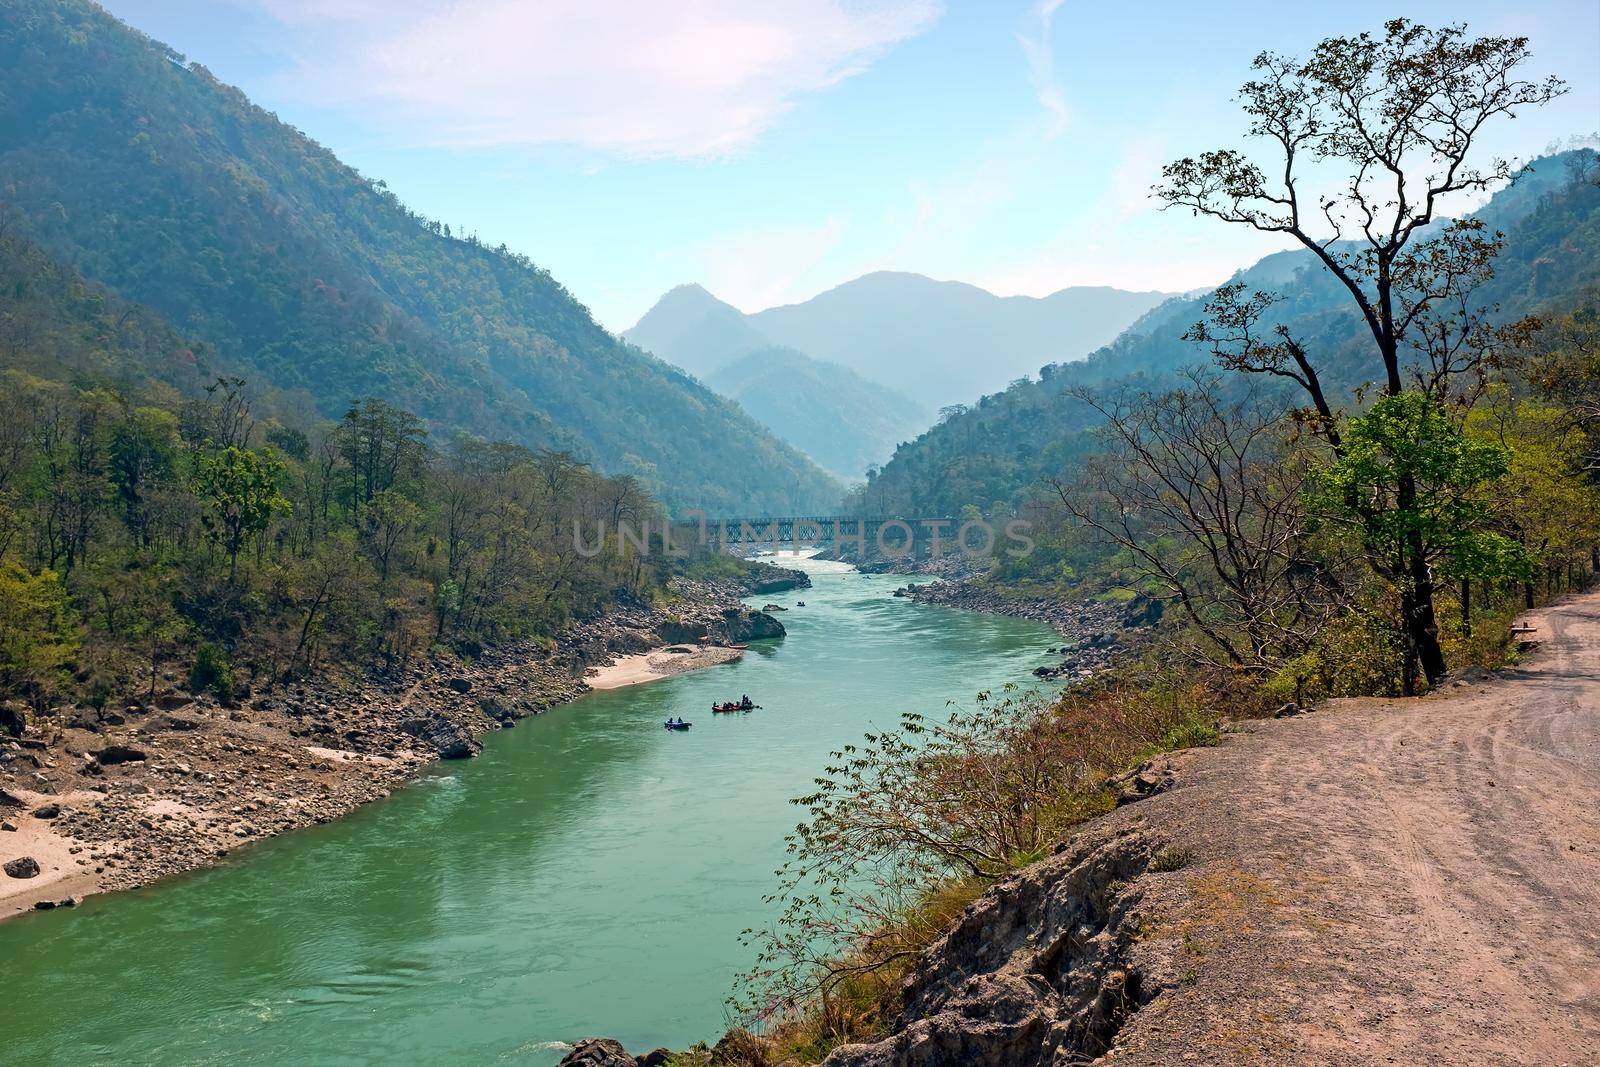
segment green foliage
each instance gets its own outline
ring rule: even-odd
[[[275,513],[290,511],[290,503],[280,492],[285,474],[284,464],[272,453],[229,447],[221,450],[200,452],[195,461],[195,487],[204,507],[201,520],[209,537],[223,546],[228,556],[231,577],[236,573],[238,555],[245,542],[266,530]]]
[[[14,562],[0,561],[0,693],[15,692],[25,694],[42,704],[61,684],[64,669],[78,649],[79,634],[71,619],[66,590],[59,576],[47,569],[33,575]]]
[[[211,643],[203,643],[199,648],[189,674],[189,690],[196,694],[210,692],[225,702],[231,701],[235,695],[231,668],[225,657]]]
[[[639,556],[611,541],[596,555],[579,554],[572,535],[576,524],[661,522],[660,509],[634,478],[604,478],[571,455],[457,435],[435,452],[414,414],[370,398],[351,405],[340,423],[293,426],[255,412],[252,387],[228,377],[184,395],[153,380],[55,382],[0,365],[0,557],[12,612],[0,693],[22,693],[40,701],[73,693],[92,701],[155,696],[167,664],[195,655],[195,687],[228,697],[229,664],[265,683],[314,670],[401,670],[433,645],[467,649],[516,638],[547,638],[574,619],[591,617],[616,600],[665,602],[670,577],[685,569],[738,573],[745,565],[731,558]],[[65,329],[40,339],[64,366],[89,364],[73,355],[83,338]],[[251,447],[256,436],[288,447]],[[61,669],[75,655],[73,684]]]
[[[1311,497],[1315,507],[1326,519],[1352,528],[1370,558],[1379,562],[1379,571],[1397,581],[1406,573],[1408,545],[1418,544],[1425,558],[1442,561],[1448,573],[1458,577],[1497,580],[1526,576],[1531,566],[1523,546],[1504,533],[1490,493],[1510,471],[1510,450],[1494,442],[1468,437],[1434,398],[1418,391],[1382,397],[1365,413],[1349,421],[1343,433],[1343,454],[1315,472]]]

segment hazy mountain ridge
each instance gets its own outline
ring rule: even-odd
[[[720,393],[737,401],[746,411],[803,450],[827,470],[847,480],[859,479],[869,468],[890,456],[897,445],[923,431],[932,414],[896,391],[867,380],[845,366],[813,359],[794,349],[776,346],[756,349],[710,375],[707,382]]]
[[[766,344],[782,345],[849,368],[867,379],[899,390],[930,409],[970,401],[1048,363],[1070,361],[1101,347],[1173,294],[1125,291],[1107,287],[1071,287],[1040,298],[1021,296],[1000,297],[969,283],[937,280],[913,273],[880,271],[854,279],[807,300],[746,315],[695,285],[672,289],[624,337],[697,375],[708,375],[754,345],[750,330]]]
[[[727,509],[825,506],[837,493],[836,482],[704,385],[611,337],[549,274],[523,257],[467,239],[408,211],[392,194],[173,52],[80,0],[0,0],[0,59],[8,71],[6,95],[0,99],[0,165],[20,224],[47,253],[122,296],[152,306],[186,335],[208,343],[244,375],[301,397],[324,417],[336,417],[358,396],[374,395],[419,412],[442,434],[457,429],[567,449],[611,472],[635,474],[673,505]]]
[[[936,408],[975,398],[1047,363],[1086,354],[1168,299],[1168,294],[1127,292],[1103,287],[1069,288],[1045,297],[998,297],[978,287],[901,272],[875,272],[801,302],[746,315],[695,284],[679,286],[665,294],[623,337],[710,383],[826,467],[853,477],[887,459],[896,445],[926,427]],[[735,388],[724,371],[757,350],[785,350],[789,395],[775,382],[755,396],[747,368]]]

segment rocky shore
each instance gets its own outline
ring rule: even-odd
[[[1126,603],[1106,602],[1092,598],[1074,599],[1055,594],[1020,595],[976,578],[907,584],[893,594],[919,602],[1039,621],[1051,625],[1063,639],[1063,644],[1051,651],[1062,656],[1061,664],[1036,670],[1037,676],[1071,681],[1087,678],[1111,665],[1116,658],[1140,646],[1147,639],[1150,627],[1161,618],[1162,603],[1138,596]]]
[[[135,887],[178,872],[210,865],[254,841],[337,818],[393,790],[435,759],[470,758],[481,750],[480,738],[572,700],[591,689],[585,677],[616,659],[680,643],[728,644],[783,635],[783,627],[773,616],[741,607],[740,596],[809,584],[803,573],[762,565],[744,581],[674,582],[675,600],[667,610],[629,604],[570,628],[554,640],[486,649],[472,659],[442,655],[414,665],[402,675],[356,679],[311,679],[274,686],[231,704],[178,692],[178,677],[169,676],[155,698],[104,709],[71,706],[38,718],[7,708],[26,727],[16,736],[0,735],[0,915],[76,904],[84,894]]]

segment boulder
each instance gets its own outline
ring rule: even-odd
[[[2,701],[0,705],[0,731],[12,737],[19,737],[25,732],[27,724],[26,712],[23,705],[14,701]]]
[[[725,611],[719,626],[721,639],[731,643],[740,643],[784,636],[786,630],[782,623],[769,614],[760,611],[744,610],[733,610],[731,614]]]
[[[671,1051],[665,1048],[657,1048],[636,1058],[639,1067],[666,1067],[674,1059]]]
[[[57,803],[48,803],[34,810],[32,814],[36,818],[46,820],[50,820],[59,816],[61,812],[61,806]]]
[[[401,724],[401,729],[430,747],[443,759],[461,759],[476,756],[481,750],[481,745],[460,725],[441,715],[435,715],[408,720]]]
[[[25,802],[15,794],[0,787],[0,807],[25,807]]]
[[[104,766],[110,766],[130,762],[137,762],[146,760],[148,755],[143,751],[129,746],[118,744],[113,744],[107,746],[99,751],[92,753],[97,761]]]
[[[1116,790],[1115,804],[1119,807],[1142,800],[1171,788],[1175,781],[1174,769],[1168,757],[1160,756],[1144,762],[1132,771],[1109,779],[1107,784]]]
[[[624,1050],[620,1043],[611,1039],[592,1038],[578,1042],[557,1067],[638,1067],[639,1061]]]
[[[25,879],[36,877],[40,872],[40,867],[37,861],[30,855],[7,861],[3,866],[4,873],[12,878]]]
[[[454,677],[445,681],[446,686],[453,691],[459,694],[464,694],[470,692],[473,686],[472,681],[464,677]]]
[[[662,644],[671,645],[697,642],[702,638],[708,636],[708,629],[705,623],[676,619],[667,619],[658,624],[657,631]]]
[[[1150,598],[1140,594],[1127,604],[1122,615],[1122,624],[1125,629],[1153,626],[1160,622],[1164,614],[1165,601]]]
[[[747,582],[746,587],[750,595],[766,595],[771,593],[811,587],[812,583],[810,577],[802,571],[766,566],[758,575]]]
[[[606,647],[611,652],[624,655],[646,652],[655,646],[654,636],[647,631],[628,628],[620,628],[609,635],[606,640]]]

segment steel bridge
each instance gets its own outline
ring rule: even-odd
[[[673,527],[710,543],[728,545],[771,543],[823,544],[838,541],[876,543],[880,540],[893,547],[914,540],[925,541],[936,535],[942,540],[954,540],[960,525],[957,520],[946,518],[927,518],[840,516],[769,516],[753,518],[708,518],[704,521],[678,521]]]

